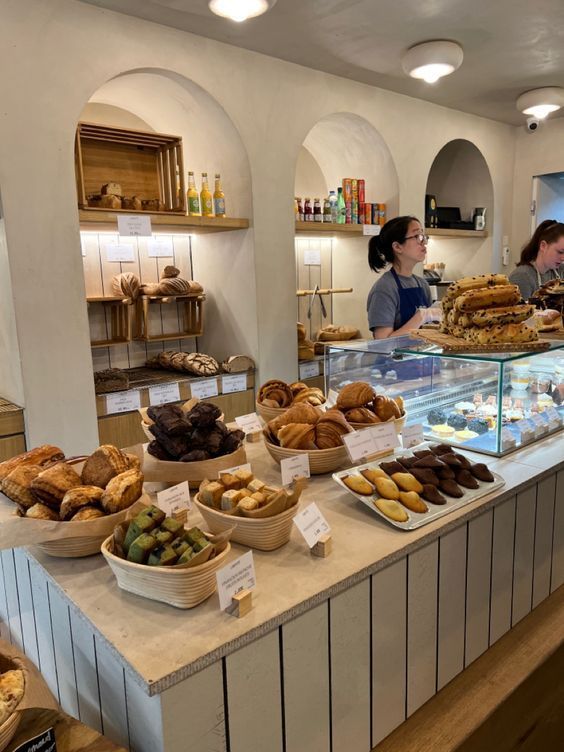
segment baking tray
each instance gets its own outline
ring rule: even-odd
[[[392,520],[385,515],[373,504],[376,494],[372,496],[363,496],[354,492],[343,483],[341,478],[366,468],[378,468],[382,459],[361,464],[351,468],[333,473],[332,477],[338,485],[361,502],[376,515],[394,527],[406,531],[414,530],[447,515],[456,510],[489,494],[505,485],[505,480],[498,474],[490,470],[495,478],[493,482],[478,481],[479,489],[469,489],[463,488],[464,494],[461,498],[455,499],[443,494],[447,500],[446,505],[434,505],[427,501],[429,509],[427,513],[417,513],[405,509],[410,518],[404,522],[399,522]],[[411,451],[399,451],[385,460],[392,461],[395,457],[411,455]],[[427,448],[421,445],[415,449]]]

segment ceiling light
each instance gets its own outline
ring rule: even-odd
[[[564,89],[557,87],[544,87],[525,92],[517,99],[517,108],[526,115],[530,115],[540,119],[546,118],[550,113],[559,110],[564,104]]]
[[[217,15],[239,22],[258,16],[264,13],[274,6],[277,0],[209,0],[208,4],[211,11]]]
[[[456,43],[451,41],[437,40],[419,44],[407,50],[402,59],[403,70],[412,77],[422,79],[428,83],[434,83],[440,78],[450,74],[460,67],[463,59],[463,49]]]

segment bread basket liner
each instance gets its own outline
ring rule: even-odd
[[[20,722],[22,714],[25,710],[35,708],[58,711],[59,708],[57,702],[49,690],[43,678],[33,663],[14,646],[4,640],[0,640],[0,672],[13,669],[21,669],[24,673],[24,695],[13,713],[0,726],[0,752],[6,748],[16,733]]]

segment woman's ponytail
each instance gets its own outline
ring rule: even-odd
[[[416,217],[406,215],[394,218],[385,223],[381,230],[380,234],[372,237],[369,241],[368,248],[368,260],[370,268],[375,272],[379,272],[394,261],[394,255],[393,242],[403,243],[408,232],[409,224],[413,221],[418,221]]]

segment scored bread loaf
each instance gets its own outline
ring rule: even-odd
[[[114,294],[118,296],[123,295],[135,299],[137,298],[140,292],[140,282],[138,277],[131,272],[126,272],[115,275],[112,279],[112,290]]]

